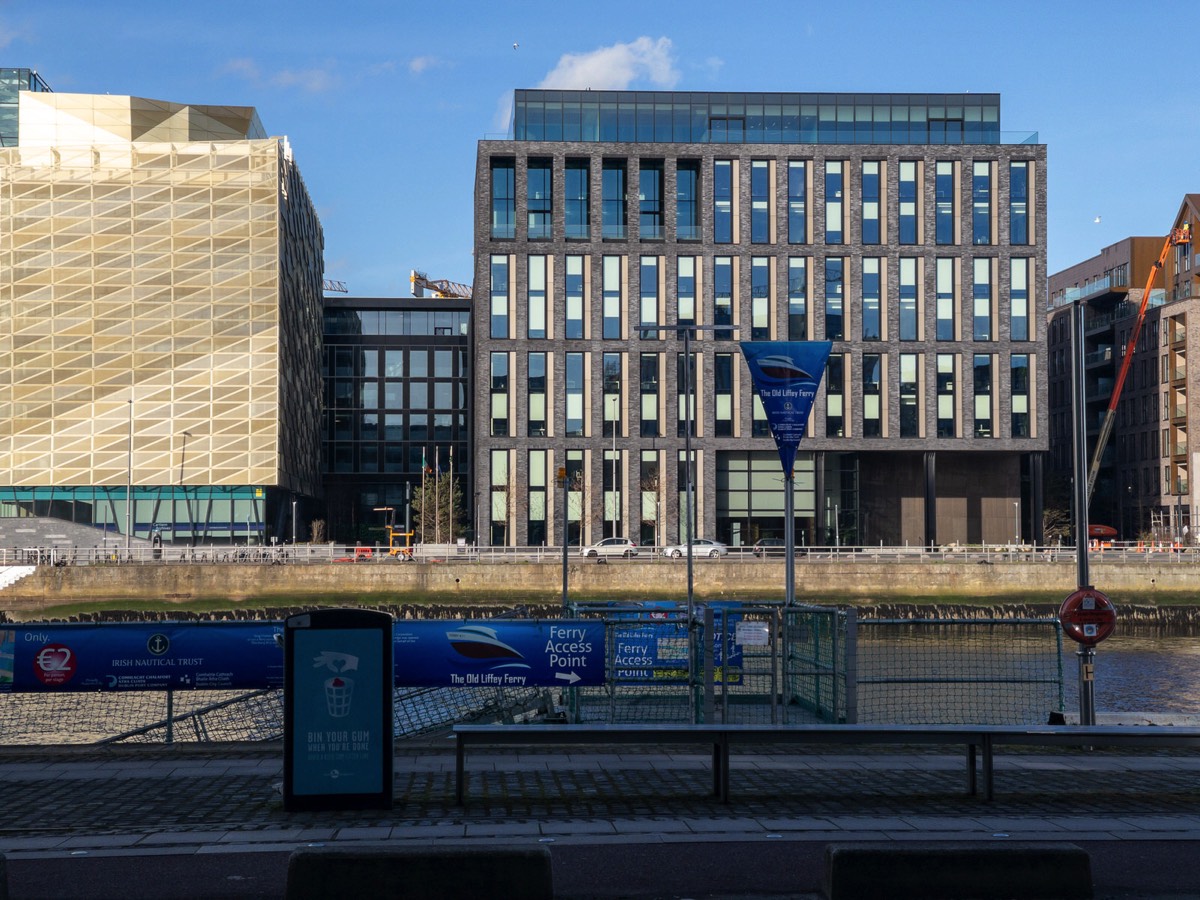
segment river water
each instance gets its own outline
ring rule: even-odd
[[[1162,634],[1157,631],[1136,631],[1123,633],[1119,629],[1114,635],[1097,646],[1095,654],[1095,705],[1098,716],[1107,713],[1143,713],[1200,715],[1200,635]],[[1077,647],[1065,639],[1063,655],[1066,709],[1077,712],[1079,707]]]

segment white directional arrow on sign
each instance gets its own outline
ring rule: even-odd
[[[556,673],[555,676],[556,679],[564,680],[571,684],[573,684],[583,679],[572,671],[571,673]]]

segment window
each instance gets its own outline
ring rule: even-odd
[[[719,256],[714,258],[714,304],[713,325],[718,326],[728,326],[733,324],[733,257]],[[728,340],[732,338],[732,331],[724,329],[715,332],[715,338],[719,340]]]
[[[552,161],[548,159],[530,159],[528,164],[527,179],[528,233],[529,240],[549,240],[552,236]]]
[[[752,437],[762,438],[771,437],[770,426],[765,409],[757,392],[754,392],[752,402],[752,414],[751,431]]]
[[[973,260],[973,339],[977,341],[993,340],[992,318],[991,267],[992,259],[982,258]]]
[[[917,180],[917,163],[913,161],[900,161],[899,166],[898,197],[899,207],[898,211],[899,243],[903,245],[910,245],[918,243],[918,204],[919,194]]]
[[[1031,431],[1030,403],[1031,389],[1030,358],[1028,354],[1012,354],[1010,362],[1011,400],[1011,438],[1028,438],[1032,436]]]
[[[661,436],[658,419],[659,401],[659,353],[641,353],[639,371],[640,377],[640,436],[645,437],[656,437]]]
[[[615,451],[609,447],[603,449],[602,486],[604,509],[603,533],[607,537],[616,538],[622,536],[620,523],[621,517],[621,454],[619,449]]]
[[[677,260],[677,323],[690,325],[695,324],[696,298],[696,257],[680,256]]]
[[[733,435],[733,355],[726,353],[719,353],[714,355],[714,373],[713,378],[715,419],[714,423],[715,435],[719,437],[729,437]]]
[[[1011,161],[1010,166],[1010,244],[1015,245],[1025,245],[1029,243],[1029,225],[1028,221],[1029,201],[1029,161]]]
[[[491,207],[492,215],[491,238],[496,239],[515,239],[516,209],[515,172],[515,159],[492,159],[491,164]]]
[[[770,257],[753,257],[751,263],[751,340],[769,340],[771,336],[770,319],[771,300],[770,291]]]
[[[584,510],[583,503],[585,481],[584,468],[584,454],[582,450],[566,450],[566,477],[568,488],[567,507],[568,529],[568,542],[581,543],[583,530],[582,523]]]
[[[935,175],[935,240],[938,245],[955,244],[955,188],[954,163],[947,161],[936,162]]]
[[[677,416],[677,437],[683,437],[686,432],[686,425],[690,417],[691,429],[691,436],[695,438],[697,430],[695,398],[696,392],[696,370],[695,361],[696,355],[693,351],[686,363],[688,367],[685,371],[685,357],[683,353],[676,354]]]
[[[528,354],[528,412],[527,435],[531,437],[545,437],[547,433],[547,355],[543,352],[534,352]]]
[[[991,202],[992,190],[991,163],[978,161],[973,164],[972,189],[972,241],[974,245],[991,245]]]
[[[490,435],[495,436],[507,436],[509,432],[509,355],[504,352],[492,352],[490,358],[491,384],[490,388],[491,406],[491,416]],[[427,405],[413,403],[412,406],[423,406]],[[417,386],[410,383],[410,388]]]
[[[731,160],[714,160],[713,186],[714,190],[714,242],[721,244],[734,243],[733,197],[733,165]]]
[[[490,308],[491,310],[490,335],[492,339],[505,339],[509,337],[509,257],[504,255],[491,255]]]
[[[602,166],[602,238],[608,240],[620,240],[626,238],[626,165],[624,160],[604,160]]]
[[[937,438],[956,438],[956,416],[957,402],[955,378],[955,356],[951,354],[938,354],[936,362],[937,368]]]
[[[844,408],[845,404],[844,359],[840,354],[831,354],[828,360],[825,377],[826,395],[826,437],[845,437]]]
[[[528,257],[528,270],[527,289],[528,311],[527,334],[530,339],[542,339],[546,337],[546,279],[547,257],[540,255]]]
[[[919,354],[900,354],[899,395],[900,437],[921,437],[921,413],[920,406],[921,396],[919,378]]]
[[[862,354],[862,378],[863,410],[862,437],[879,437],[883,436],[882,417],[882,356],[878,354]]]
[[[528,455],[527,522],[527,546],[543,546],[547,541],[547,479],[548,473],[547,450],[529,450]]]
[[[830,257],[825,260],[825,340],[843,340],[845,335],[843,303],[844,272],[845,259],[838,257]]]
[[[657,534],[658,528],[660,493],[659,454],[658,450],[641,450],[640,459],[639,481],[641,504],[641,517],[640,542],[647,546],[656,546],[659,542]]]
[[[861,295],[861,325],[862,341],[878,341],[882,339],[881,288],[881,259],[876,257],[864,257],[862,261]]]
[[[568,240],[587,240],[590,236],[590,176],[589,161],[585,159],[570,159],[566,161],[564,184],[564,201],[565,235]]]
[[[793,257],[788,260],[788,341],[808,340],[807,291],[807,258]]]
[[[640,325],[645,326],[657,326],[659,322],[659,258],[655,256],[642,256],[640,267]],[[646,340],[657,338],[658,332],[654,329],[645,329],[640,332],[641,339]]]
[[[921,315],[918,300],[918,260],[914,258],[900,258],[899,263],[899,339],[903,341],[915,341],[921,339]]]
[[[1028,274],[1030,261],[1026,258],[1011,258],[1010,263],[1010,334],[1013,341],[1030,341]]]
[[[604,256],[602,262],[602,313],[603,317],[602,334],[603,339],[619,339],[623,336],[621,327],[623,290],[622,277],[622,257],[614,256]]]
[[[826,161],[825,166],[825,185],[826,219],[825,244],[840,244],[844,242],[843,173],[843,163],[839,161]]]
[[[643,240],[661,240],[664,236],[664,212],[663,189],[664,164],[662,160],[642,160],[640,165],[639,182],[639,237]]]
[[[676,219],[678,240],[700,240],[701,234],[699,209],[700,195],[700,165],[698,160],[679,160],[676,168],[677,212]]]
[[[861,171],[862,216],[861,231],[863,244],[877,244],[881,242],[881,165],[879,161],[863,161]]]
[[[956,339],[955,302],[955,259],[943,259],[936,260],[936,339],[940,341],[952,341]]]
[[[974,436],[978,438],[989,438],[994,436],[992,416],[992,363],[991,356],[986,354],[976,354],[973,361],[974,403]]]
[[[580,352],[567,352],[566,358],[566,435],[572,437],[584,435],[584,354]]]
[[[807,171],[806,162],[793,160],[788,162],[788,242],[795,244],[807,243],[807,220],[806,211],[807,189]]]
[[[751,243],[768,243],[771,239],[770,231],[771,166],[768,160],[752,160],[751,165]]]
[[[604,353],[602,359],[603,399],[603,436],[611,438],[615,430],[620,435],[621,407],[621,353]]]
[[[491,450],[490,455],[490,541],[492,545],[503,546],[506,542],[509,505],[508,500],[508,450]]]
[[[566,256],[565,265],[565,338],[570,339],[584,339],[584,283],[584,256]]]

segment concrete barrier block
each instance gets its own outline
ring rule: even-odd
[[[1094,894],[1088,853],[1071,843],[1014,842],[998,844],[977,842],[868,842],[826,845],[825,893],[828,900],[876,900],[883,895],[893,900],[1035,900],[1091,900]]]
[[[378,843],[306,847],[294,851],[289,860],[286,890],[286,900],[325,900],[330,897],[394,897],[400,900],[477,900],[482,897],[503,897],[515,900],[553,900],[550,854],[548,848],[462,848],[406,847]]]

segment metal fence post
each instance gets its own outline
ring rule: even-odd
[[[174,691],[168,688],[166,700],[167,704],[166,717],[166,744],[169,745],[173,744],[174,736],[173,732],[174,724]]]
[[[844,612],[846,629],[844,662],[845,698],[845,722],[850,725],[857,722],[857,610],[849,609]]]
[[[703,690],[703,722],[707,724],[714,724],[715,688],[714,681],[715,677],[714,664],[714,610],[710,607],[705,607],[703,618],[703,626],[700,632],[703,656],[702,677],[704,681]]]

